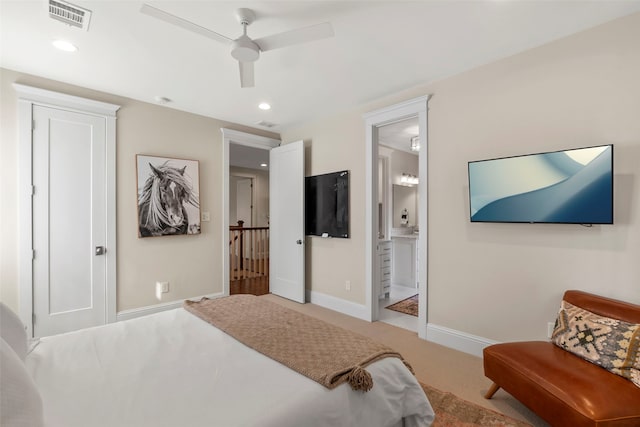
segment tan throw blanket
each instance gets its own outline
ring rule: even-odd
[[[411,366],[398,353],[386,346],[360,335],[252,295],[235,295],[212,300],[205,298],[197,302],[186,300],[183,305],[186,310],[201,318],[251,348],[275,360],[330,389],[334,388],[347,381],[354,390],[368,391],[373,387],[373,380],[364,367],[385,357],[399,357],[413,373]]]

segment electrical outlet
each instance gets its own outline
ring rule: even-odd
[[[162,294],[164,293],[168,293],[169,291],[169,282],[167,281],[162,282],[157,280],[156,285],[156,290],[155,288],[156,293],[156,297],[158,300],[162,300]]]
[[[206,211],[203,211],[202,214],[201,220],[204,222],[206,222],[210,221],[210,212]]]
[[[346,280],[345,283],[345,289],[348,291],[352,290],[351,289],[351,284],[350,280]]]
[[[553,331],[555,326],[555,322],[548,322],[548,326],[547,333],[548,338],[551,338],[553,334]]]

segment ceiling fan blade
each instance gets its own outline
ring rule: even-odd
[[[233,40],[227,37],[179,17],[144,3],[139,11],[142,13],[160,20],[177,26],[212,39],[229,45]]]
[[[240,80],[241,88],[250,87],[254,87],[254,62],[239,62]]]
[[[333,37],[334,35],[333,29],[331,24],[327,22],[306,27],[256,39],[252,40],[260,47],[260,51],[266,51],[326,38]]]

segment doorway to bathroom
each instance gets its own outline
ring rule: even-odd
[[[430,96],[424,96],[364,114],[366,130],[366,199],[367,203],[366,216],[366,274],[367,284],[366,301],[372,321],[382,320],[389,310],[385,307],[391,303],[394,262],[409,263],[409,271],[413,270],[415,282],[409,282],[405,289],[399,288],[397,294],[400,299],[401,290],[418,295],[418,310],[417,325],[414,319],[407,318],[420,337],[426,340],[427,312],[427,268],[428,264],[427,203],[428,184],[427,179],[427,105]],[[410,151],[413,143],[417,154],[405,153],[413,158],[417,157],[417,172],[407,166],[393,167],[393,161],[384,143],[386,127],[396,124],[407,127],[409,119],[414,126],[417,122],[417,133],[408,138],[404,147]],[[394,228],[393,184],[408,188],[411,181],[416,188],[414,209],[404,201],[405,206],[399,206],[399,226]],[[392,240],[394,236],[406,243],[413,238],[413,253],[400,255],[401,247],[396,248],[397,256],[394,261]],[[398,274],[403,270],[396,266],[395,270]],[[403,190],[397,190],[399,199]],[[388,297],[388,301],[380,302]],[[404,156],[396,155],[398,159]]]
[[[419,282],[418,278],[419,216],[419,129],[417,117],[412,117],[389,123],[378,127],[378,151],[379,163],[378,186],[378,229],[379,245],[390,248],[388,268],[383,268],[378,298],[379,312],[378,320],[416,332],[418,327]]]

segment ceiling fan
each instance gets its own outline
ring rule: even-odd
[[[333,37],[334,33],[331,24],[327,22],[267,36],[252,40],[247,34],[247,27],[255,20],[256,16],[252,9],[242,8],[236,10],[236,18],[243,28],[243,34],[236,39],[232,39],[201,26],[144,3],[140,11],[147,15],[196,33],[231,46],[231,55],[239,62],[240,80],[242,88],[254,86],[254,63],[259,57],[261,52],[326,38]]]

